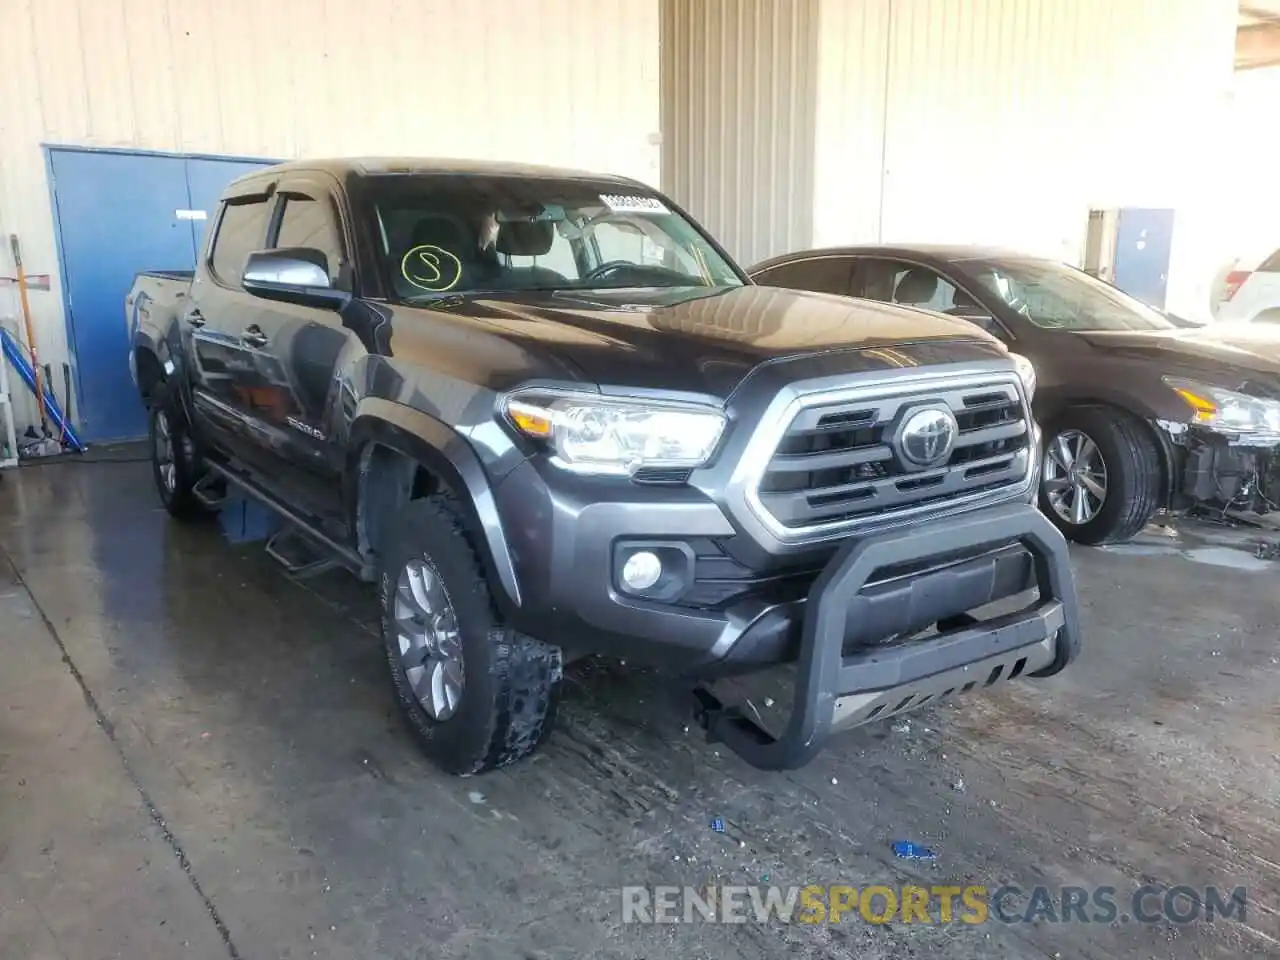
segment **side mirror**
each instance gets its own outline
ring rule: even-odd
[[[977,306],[969,308],[962,308],[960,312],[954,312],[948,311],[948,315],[974,324],[1003,340],[1004,336],[1002,329],[989,312]]]
[[[330,281],[326,256],[319,250],[303,247],[294,247],[253,252],[248,256],[242,278],[242,284],[245,291],[260,298],[322,309],[340,310],[350,301],[350,294],[334,288]]]

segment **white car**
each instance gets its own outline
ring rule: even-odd
[[[1216,322],[1264,322],[1280,324],[1280,249],[1263,260],[1253,271],[1237,269],[1227,274],[1222,299],[1217,312]]]

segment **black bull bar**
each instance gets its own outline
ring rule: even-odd
[[[710,739],[726,745],[753,766],[771,770],[794,769],[810,762],[831,734],[922,705],[931,700],[1017,676],[1046,677],[1058,673],[1079,654],[1080,642],[1079,614],[1066,542],[1059,531],[1032,505],[1011,504],[849,542],[839,550],[813,584],[806,601],[792,710],[782,733],[776,737],[738,707],[723,705],[706,687],[695,690],[695,710]],[[888,646],[875,646],[882,638],[860,633],[859,594],[879,569],[950,555],[980,553],[1016,543],[1029,552],[1037,601],[1021,610],[982,621],[964,615],[948,618],[952,626],[928,637]]]

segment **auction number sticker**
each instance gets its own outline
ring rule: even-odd
[[[602,194],[601,199],[613,213],[622,213],[665,214],[670,213],[668,209],[657,197],[625,195]]]

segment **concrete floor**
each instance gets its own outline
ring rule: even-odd
[[[766,957],[1280,957],[1280,722],[1277,565],[1212,541],[1155,541],[1117,550],[1076,552],[1089,649],[1071,672],[1044,684],[1016,684],[843,737],[808,768],[785,776],[760,773],[707,745],[668,704],[662,679],[624,666],[589,663],[572,670],[558,733],[531,763],[466,781],[437,774],[418,753],[395,709],[375,633],[372,593],[341,575],[297,585],[255,547],[230,547],[214,525],[179,527],[158,508],[145,463],[73,463],[25,468],[0,480],[0,950],[2,958],[197,957],[761,958]],[[743,883],[1114,885],[1125,896],[1144,883],[1247,886],[1248,920],[1181,926],[1126,924],[807,926],[622,925],[620,885]],[[897,838],[927,843],[940,855],[933,865],[894,859],[888,845]]]

